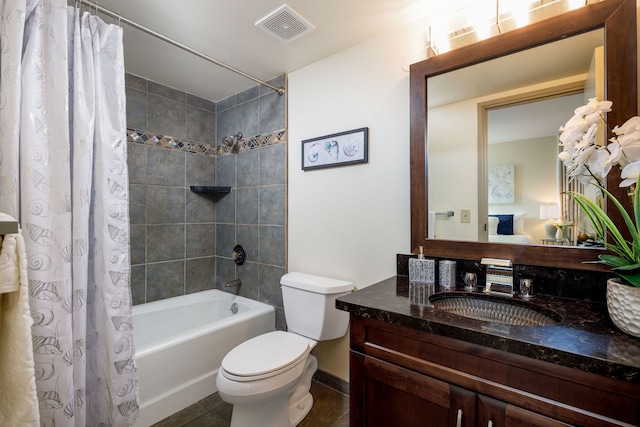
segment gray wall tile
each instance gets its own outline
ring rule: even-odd
[[[259,262],[259,227],[254,225],[236,225],[236,243],[242,245],[246,252],[246,262]]]
[[[209,144],[215,144],[216,123],[215,114],[208,111],[189,106],[186,106],[186,138],[189,140],[201,142]]]
[[[139,130],[147,130],[147,93],[143,91],[137,90],[126,86],[126,113],[127,127]]]
[[[185,256],[185,224],[179,224],[175,225],[147,225],[147,262],[150,263],[173,260],[184,260]]]
[[[216,229],[216,238],[215,242],[216,246],[216,254],[218,257],[222,257],[231,259],[232,253],[234,248],[236,244],[235,231],[236,226],[233,224],[217,224]]]
[[[280,267],[265,265],[261,265],[260,274],[260,300],[276,307],[283,308],[280,280],[285,273],[285,267]]]
[[[185,92],[151,81],[148,81],[148,92],[151,94],[157,95],[182,103],[186,103],[186,96]]]
[[[262,85],[257,85],[236,94],[236,100],[238,105],[245,102],[256,98],[260,96],[260,86]]]
[[[236,155],[237,174],[236,181],[237,188],[250,187],[254,187],[260,185],[260,171],[259,166],[260,152],[266,148],[264,148],[257,150],[252,150],[241,152]]]
[[[175,186],[185,186],[185,153],[175,150],[155,148],[156,149],[149,149],[147,153],[147,179],[146,183],[152,185]]]
[[[214,113],[216,112],[216,106],[215,102],[196,96],[186,93],[186,103],[191,106]]]
[[[130,224],[146,224],[146,186],[138,184],[129,184],[129,191],[130,196],[129,201],[129,206]]]
[[[146,261],[146,225],[130,225],[130,257],[132,265],[144,264]]]
[[[195,193],[187,189],[186,194],[186,223],[213,223],[216,219],[216,203],[218,196],[209,194],[199,193]]]
[[[131,266],[131,284],[132,304],[134,305],[141,304],[146,302],[146,266],[144,265]]]
[[[216,127],[216,145],[222,144],[222,138],[228,136],[235,135],[238,131],[242,131],[236,125],[236,107],[217,112]]]
[[[147,195],[146,205],[147,209],[147,224],[172,224],[185,222],[185,187],[172,187],[148,186],[146,191]]]
[[[195,258],[215,255],[216,241],[216,228],[214,224],[186,224],[186,258]]]
[[[230,96],[217,102],[216,106],[216,110],[218,114],[230,108],[232,108],[236,106],[236,95],[232,95]]]
[[[232,259],[218,256],[216,258],[216,277],[215,288],[224,290],[232,293],[236,291],[230,288],[225,289],[224,286],[227,282],[231,281],[237,278],[236,273],[236,265]]]
[[[148,80],[132,74],[126,72],[125,77],[125,86],[140,90],[146,92],[148,91]]]
[[[132,143],[127,143],[127,162],[129,174],[129,184],[146,184],[147,158],[147,151],[148,147],[142,144]]]
[[[221,197],[220,197],[216,203],[216,222],[221,223],[230,224],[235,223],[236,211],[235,204],[236,196],[236,192],[232,190],[232,192]]]
[[[186,166],[186,182],[185,184],[187,187],[192,185],[211,186],[215,184],[216,180],[216,161],[215,157],[192,154],[185,154]]]
[[[285,323],[279,281],[285,270],[286,231],[285,225],[286,144],[279,144],[219,157],[210,157],[136,143],[128,143],[130,188],[132,297],[137,304],[222,286],[237,277],[243,281],[240,294],[274,305],[276,309],[276,327],[283,330]],[[256,86],[216,103],[128,74],[126,80],[128,100],[128,127],[161,136],[219,145],[221,137],[242,132],[246,138],[283,129],[286,118],[286,97],[281,97],[268,88]],[[197,194],[189,191],[189,185],[220,185],[233,187],[233,192],[223,196]],[[242,244],[247,251],[247,260],[243,266],[237,266],[230,257],[236,243]],[[284,75],[270,81],[275,85],[284,86],[286,80]],[[232,294],[235,289],[224,289]]]
[[[264,95],[260,97],[260,133],[266,133],[285,128],[285,109],[284,98],[274,92],[270,94]]]
[[[236,189],[236,163],[235,163],[237,155],[233,154],[232,155],[228,155],[217,157],[216,162],[216,181],[217,185],[222,186],[230,186]]]
[[[286,144],[276,144],[259,149],[260,155],[260,184],[263,185],[285,184],[286,170]]]
[[[242,283],[239,294],[245,297],[256,300],[260,300],[259,289],[259,281],[260,265],[252,262],[245,262],[242,266],[237,266],[236,270],[237,278],[240,279]]]
[[[285,225],[285,205],[286,201],[284,185],[276,185],[274,186],[266,186],[260,187],[259,223],[269,225]]]
[[[258,201],[259,192],[257,187],[252,188],[246,188],[235,190],[236,202],[236,215],[235,222],[238,224],[258,224],[258,212],[259,208]]]
[[[235,120],[237,129],[243,133],[244,137],[250,137],[260,135],[260,103],[259,99],[255,99],[241,104],[236,107],[236,118]]]
[[[147,302],[178,296],[184,294],[184,259],[179,261],[167,262],[151,264],[147,265]]]
[[[187,294],[215,288],[216,257],[207,257],[207,258],[189,259],[186,260],[186,277],[185,281],[186,291]]]
[[[260,263],[278,266],[285,266],[285,226],[260,226]]]
[[[148,94],[148,105],[147,122],[148,130],[157,129],[155,132],[162,130],[162,134],[180,138],[186,138],[186,128],[185,119],[186,117],[185,104],[155,95]]]

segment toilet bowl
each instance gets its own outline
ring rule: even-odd
[[[224,359],[216,381],[221,398],[225,401],[234,405],[231,426],[295,426],[305,417],[311,408],[313,400],[309,392],[312,377],[317,367],[317,361],[310,353],[313,343],[306,339],[295,334],[281,331],[275,331],[245,342],[232,350]],[[276,356],[271,358],[266,355]]]
[[[309,412],[313,404],[313,398],[310,393],[311,379],[317,368],[317,360],[310,352],[319,340],[333,339],[345,335],[348,324],[348,313],[335,310],[335,299],[352,291],[353,285],[348,282],[300,273],[289,273],[281,279],[285,314],[289,331],[275,331],[252,338],[231,350],[224,358],[216,380],[219,395],[224,401],[233,404],[231,427],[292,427],[298,425]]]

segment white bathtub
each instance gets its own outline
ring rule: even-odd
[[[210,290],[140,305],[133,306],[133,319],[137,369],[139,384],[140,416],[135,427],[149,426],[217,391],[216,376],[224,356],[233,348],[248,339],[275,330],[275,316],[273,307],[256,301],[217,290]],[[232,314],[230,307],[235,302],[238,306],[237,314]]]

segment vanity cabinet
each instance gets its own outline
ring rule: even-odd
[[[637,425],[640,421],[640,396],[638,385],[562,366],[403,326],[351,314],[350,387],[350,423],[351,427],[368,426],[546,426],[610,426]]]

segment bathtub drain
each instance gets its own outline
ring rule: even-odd
[[[232,303],[230,308],[228,309],[235,315],[238,311],[238,304],[236,303]]]

